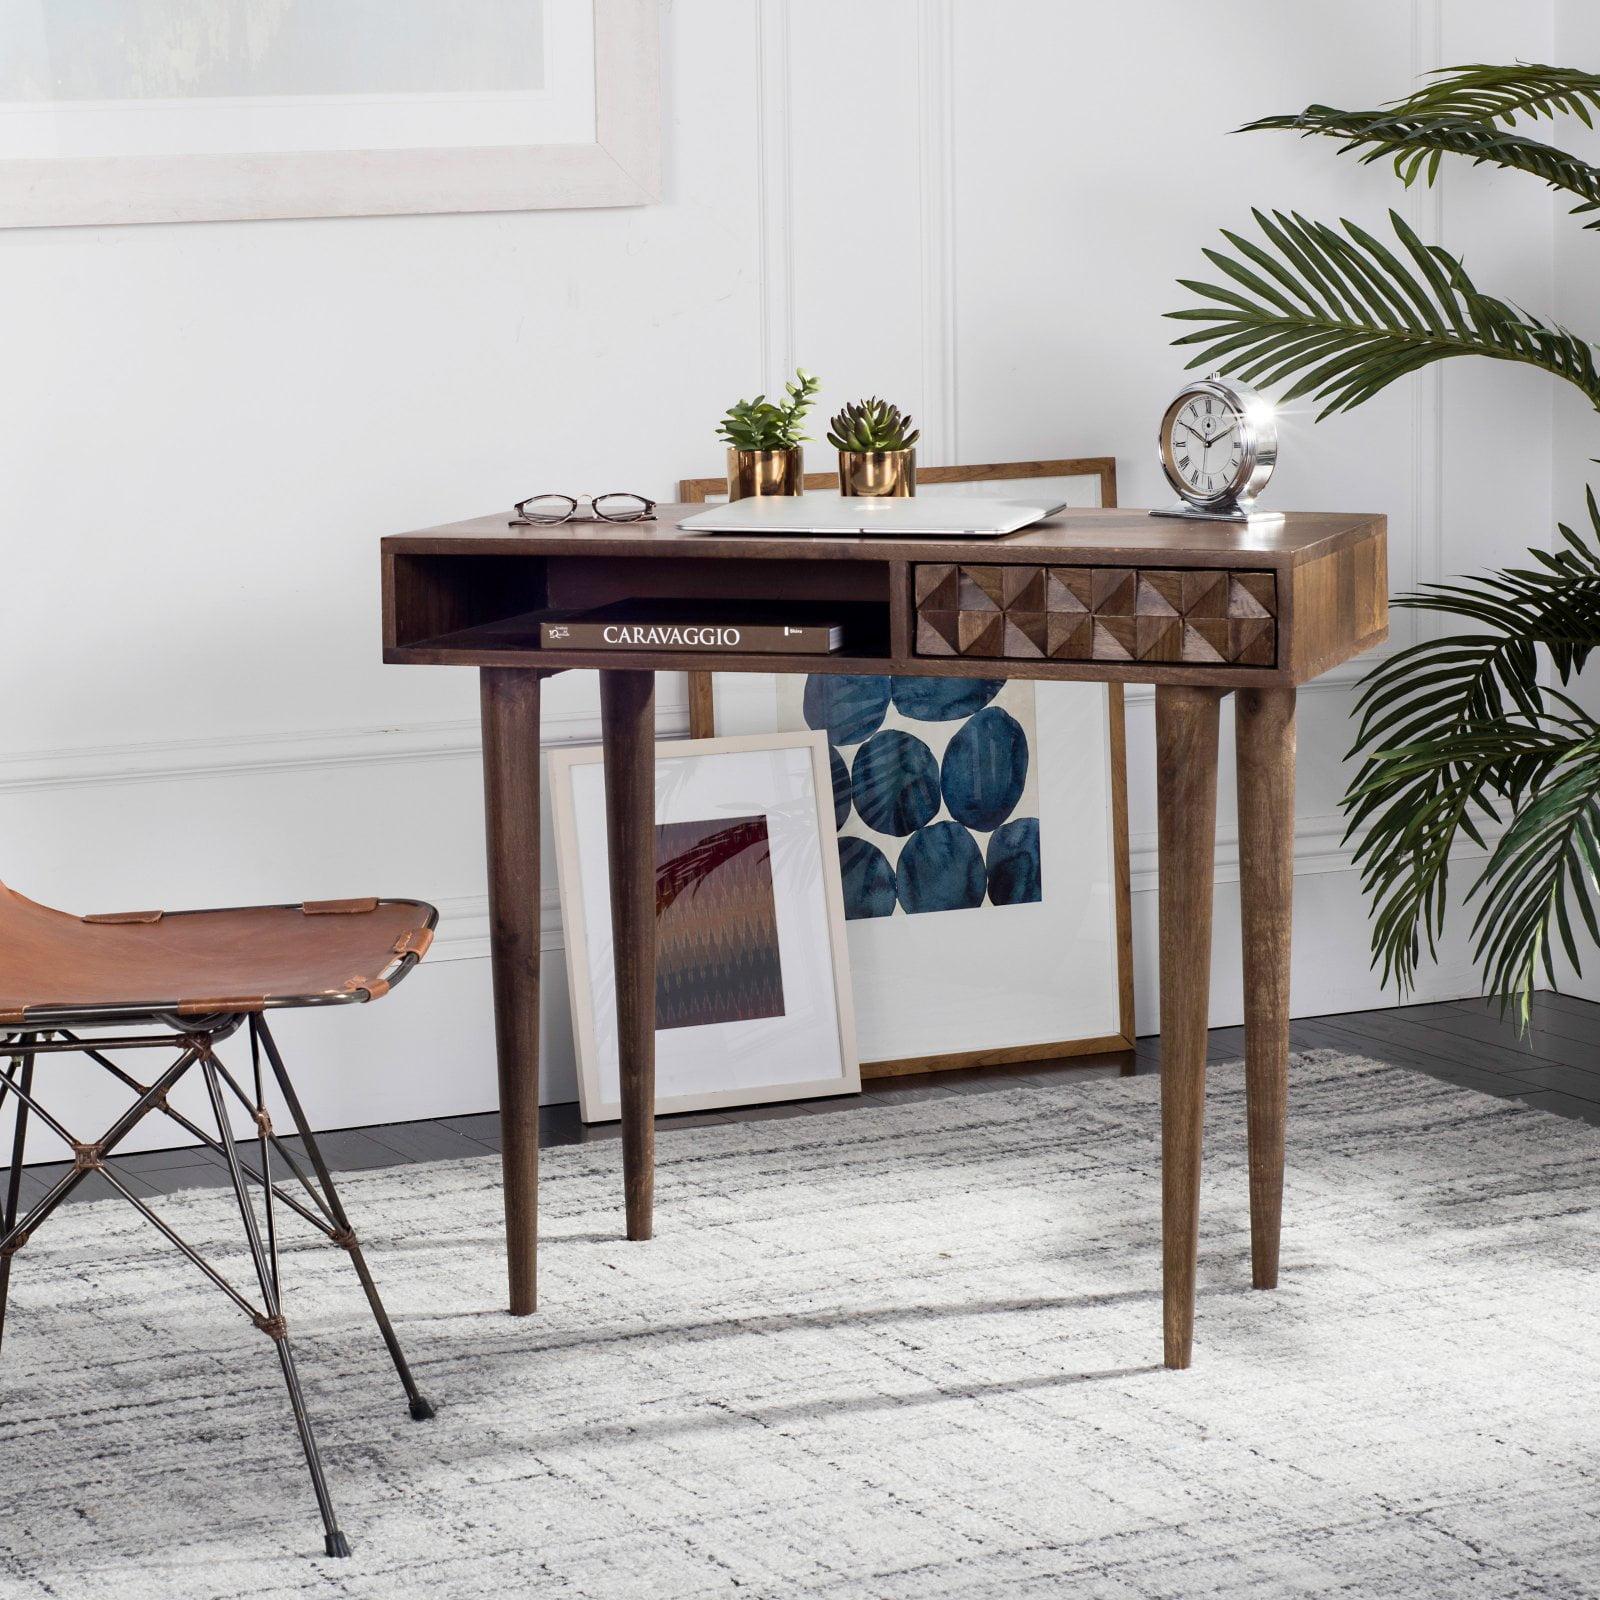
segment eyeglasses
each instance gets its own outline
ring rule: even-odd
[[[656,502],[640,495],[628,493],[608,493],[597,496],[586,495],[575,497],[557,494],[536,495],[516,504],[516,515],[508,525],[554,525],[573,520],[600,520],[623,523],[655,519]],[[579,506],[588,506],[588,514],[580,515]]]

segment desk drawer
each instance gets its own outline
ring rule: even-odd
[[[1272,571],[984,564],[919,563],[913,571],[918,656],[1171,663],[1273,667],[1277,664],[1276,579]]]

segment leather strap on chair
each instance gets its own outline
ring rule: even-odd
[[[318,901],[309,901],[302,904],[301,909],[304,915],[360,914],[375,912],[379,903],[377,897]]]
[[[358,975],[345,982],[344,989],[349,992],[365,991],[370,1001],[381,998],[388,992],[390,985],[388,981],[380,979],[371,979]]]
[[[258,1011],[264,1008],[265,997],[261,995],[243,997],[237,996],[200,998],[180,1001],[177,1008],[178,1014],[184,1016],[202,1016],[220,1013],[232,1013]]]
[[[415,954],[419,960],[426,954],[434,938],[433,930],[425,927],[409,929],[397,939],[392,948],[397,955]]]
[[[79,919],[83,922],[90,924],[152,924],[161,920],[164,914],[160,909],[140,911],[94,914],[86,914]]]
[[[20,1024],[25,1021],[25,1008],[12,1008],[10,1009],[0,1009],[0,1025],[11,1025]]]

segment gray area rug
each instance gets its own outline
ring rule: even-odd
[[[1156,1080],[1085,1080],[662,1135],[656,1242],[623,1242],[616,1143],[545,1153],[543,1311],[521,1322],[503,1315],[497,1163],[443,1163],[347,1178],[343,1189],[438,1420],[411,1424],[342,1251],[308,1242],[288,1255],[289,1313],[354,1559],[327,1561],[269,1345],[121,1202],[73,1208],[19,1258],[14,1324],[0,1369],[0,1596],[175,1600],[259,1597],[842,1597],[1432,1597],[1600,1596],[1596,1176],[1600,1131],[1359,1059],[1316,1053],[1295,1061],[1283,1289],[1250,1291],[1241,1068],[1213,1070],[1195,1368],[1161,1370]],[[161,1202],[183,1230],[230,1242],[238,1223],[224,1194],[207,1190]]]

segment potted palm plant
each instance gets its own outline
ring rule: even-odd
[[[1532,548],[1524,565],[1434,584],[1393,602],[1439,618],[1439,634],[1395,653],[1367,675],[1358,702],[1354,754],[1362,763],[1343,803],[1372,912],[1374,965],[1404,990],[1444,929],[1451,850],[1463,837],[1488,853],[1465,897],[1484,985],[1527,1024],[1530,996],[1541,977],[1554,985],[1561,954],[1578,968],[1582,940],[1600,940],[1600,724],[1570,692],[1600,639],[1600,509],[1591,490],[1586,528],[1561,527],[1557,549]],[[1224,231],[1230,249],[1204,252],[1226,282],[1182,281],[1199,302],[1169,314],[1198,326],[1176,341],[1198,349],[1192,363],[1321,402],[1319,418],[1361,405],[1399,378],[1438,361],[1472,355],[1536,366],[1575,386],[1599,410],[1600,382],[1591,341],[1479,290],[1460,261],[1422,239],[1393,211],[1388,243],[1348,220],[1335,227],[1294,214],[1255,212],[1258,237]],[[1412,94],[1378,109],[1353,111],[1318,105],[1248,126],[1332,138],[1362,162],[1389,161],[1403,184],[1433,183],[1446,155],[1528,174],[1573,200],[1576,215],[1600,211],[1600,170],[1520,126],[1575,115],[1587,128],[1600,107],[1600,74],[1521,62],[1442,69]]]
[[[827,437],[839,452],[839,482],[841,494],[848,496],[910,496],[915,494],[915,442],[920,435],[910,418],[889,402],[874,397],[845,405],[832,419]]]
[[[795,379],[786,385],[786,398],[780,402],[769,401],[764,394],[735,402],[718,425],[718,434],[727,444],[727,487],[730,501],[759,495],[797,495],[803,493],[803,435],[799,430],[820,386],[817,377],[797,368]]]

